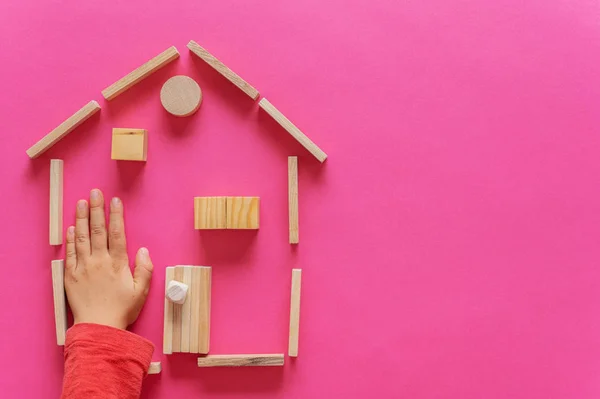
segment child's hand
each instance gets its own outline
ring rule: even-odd
[[[90,195],[90,208],[85,200],[78,201],[76,212],[76,226],[68,228],[66,236],[65,288],[74,319],[74,323],[96,323],[124,329],[136,320],[145,302],[149,289],[153,266],[146,248],[142,248],[137,252],[134,275],[132,276],[126,249],[122,202],[117,198],[113,198],[110,205],[109,231],[107,235],[103,193],[95,188]]]

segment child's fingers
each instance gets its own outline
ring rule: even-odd
[[[76,254],[79,259],[84,260],[89,257],[91,253],[89,235],[89,222],[88,215],[89,213],[87,201],[83,200],[79,200],[77,203],[76,213],[75,234],[75,242]]]
[[[108,239],[109,243],[109,250],[110,254],[113,259],[127,259],[126,244],[126,240],[124,228],[123,207],[122,201],[116,197],[111,200],[110,207],[109,235]]]
[[[104,207],[104,200],[102,192],[97,189],[93,189],[90,194],[90,222],[91,244],[91,253],[103,251],[107,251],[107,242],[106,221]]]
[[[141,297],[142,305],[148,293],[150,287],[150,283],[153,271],[153,265],[150,258],[148,250],[145,248],[140,248],[137,253],[135,261],[134,280],[136,290]]]
[[[75,246],[75,226],[71,226],[67,229],[66,238],[66,252],[65,271],[72,274],[76,270],[77,260]]]

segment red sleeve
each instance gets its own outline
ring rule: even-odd
[[[62,399],[94,399],[98,398],[109,399],[117,398],[130,399],[138,399],[141,392],[142,381],[148,370],[154,349],[153,343],[130,332],[102,325],[81,323],[75,325],[67,331],[64,354],[65,358],[65,364]]]

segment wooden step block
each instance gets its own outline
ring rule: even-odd
[[[197,266],[177,266],[173,267],[167,267],[165,285],[166,290],[171,281],[178,281],[188,285],[187,299],[183,305],[175,304],[165,297],[165,310],[163,344],[163,353],[168,354],[181,352],[206,354],[209,350],[210,344],[210,321],[211,283],[212,271],[211,267]]]
[[[201,230],[208,229],[225,229],[227,225],[226,210],[226,197],[195,197],[194,200],[195,229]]]
[[[32,159],[36,158],[50,148],[60,140],[100,110],[100,106],[97,102],[92,100],[82,108],[41,139],[26,151],[27,155]]]
[[[160,374],[162,370],[161,362],[151,362],[148,371],[147,375],[156,374]]]
[[[63,160],[57,159],[52,159],[50,163],[50,184],[49,207],[49,241],[50,245],[62,245],[63,241]]]
[[[233,367],[256,366],[284,366],[284,354],[241,354],[239,355],[210,355],[198,358],[198,367]]]
[[[139,82],[166,65],[180,56],[175,46],[172,46],[125,76],[102,91],[102,94],[105,99],[110,101]]]
[[[112,143],[111,158],[114,160],[137,161],[147,161],[147,155],[148,135],[146,130],[142,129],[113,128],[112,135]]]
[[[259,229],[259,213],[260,197],[227,197],[227,207],[226,214],[227,218],[226,229]]]
[[[57,345],[64,347],[67,327],[67,309],[64,285],[64,260],[53,260],[51,263],[51,268],[53,292],[55,323]]]

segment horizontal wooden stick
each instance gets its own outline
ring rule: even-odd
[[[239,354],[237,355],[210,355],[198,358],[198,367],[234,367],[257,366],[284,366],[284,354]]]

